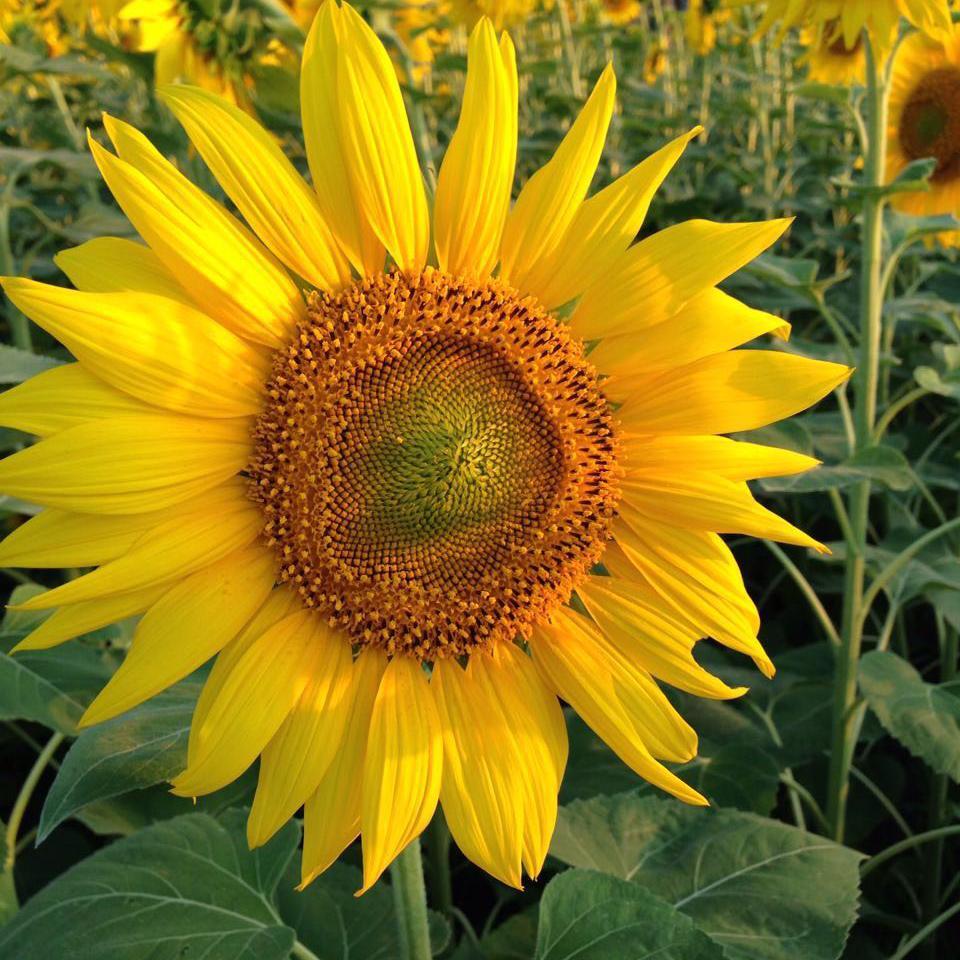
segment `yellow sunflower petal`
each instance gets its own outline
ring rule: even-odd
[[[99,237],[60,252],[53,257],[54,261],[78,290],[89,292],[119,292],[126,291],[146,293],[189,302],[188,294],[150,248],[141,243],[126,239],[110,237]]]
[[[775,671],[772,663],[757,638],[759,615],[745,588],[739,569],[729,549],[717,534],[667,526],[648,519],[624,506],[613,527],[615,542],[607,546],[603,559],[604,566],[615,576],[627,580],[638,580],[656,592],[677,619],[687,622],[693,630],[751,657],[765,676],[772,677]]]
[[[458,126],[447,149],[440,169],[434,206],[434,234],[439,268],[455,275],[485,276],[492,271],[499,257],[500,240],[510,201],[516,156],[516,124],[517,111],[516,86],[509,76],[509,65],[504,62],[495,32],[489,20],[482,18],[472,32],[469,43],[467,78]]]
[[[719,436],[685,436],[679,435],[645,436],[632,435],[624,438],[620,463],[628,475],[633,471],[678,469],[684,472],[688,471],[714,473],[729,480],[739,481],[768,477],[785,476],[807,471],[819,465],[819,460],[791,450],[739,441]]]
[[[177,582],[150,608],[137,626],[131,646],[122,664],[83,715],[80,725],[87,726],[107,720],[136,706],[185,677],[219,652],[257,611],[272,589],[275,577],[275,562],[271,553],[259,544],[241,549]]]
[[[117,558],[129,550],[146,531],[164,521],[166,514],[162,511],[128,515],[101,516],[73,513],[52,508],[43,511],[16,528],[0,544],[0,566],[38,568],[75,567],[95,566]]]
[[[45,437],[91,420],[114,419],[159,411],[108,385],[78,364],[67,364],[44,371],[24,382],[0,394],[0,425]]]
[[[534,661],[547,683],[565,699],[627,765],[645,779],[688,803],[706,805],[704,798],[654,759],[646,744],[656,739],[655,731],[677,726],[669,717],[669,705],[662,711],[637,712],[631,717],[625,704],[622,685],[630,676],[630,671],[621,674],[599,632],[589,621],[573,611],[565,609],[555,612],[552,623],[535,628],[531,644]],[[680,723],[671,739],[679,733],[685,759],[694,756],[697,737],[677,719]]]
[[[693,648],[700,636],[671,615],[656,598],[643,591],[639,586],[613,577],[591,577],[577,586],[577,594],[609,641],[626,657],[637,662],[659,680],[697,696],[713,699],[729,699],[741,696],[748,691],[745,687],[731,688],[698,664],[693,655]]]
[[[501,278],[526,293],[526,280],[537,263],[551,254],[559,246],[587,192],[595,173],[614,108],[616,81],[612,67],[608,65],[602,73],[587,102],[550,160],[528,180],[521,191],[504,227],[501,255]]]
[[[250,444],[246,420],[206,420],[159,415],[87,422],[54,435],[0,461],[0,491],[43,505],[79,512],[116,514],[153,511],[182,502],[224,481],[244,468],[249,458]]]
[[[514,756],[513,769],[519,788],[513,793],[523,810],[523,839],[522,862],[528,874],[535,879],[542,869],[556,824],[557,812],[557,797],[566,764],[568,749],[566,725],[556,695],[546,687],[528,655],[512,644],[500,644],[490,657],[479,655],[477,667],[482,679],[483,698],[491,707],[490,716],[502,718],[511,741],[510,754]]]
[[[372,709],[387,662],[386,656],[379,650],[367,647],[352,666],[349,695],[349,713],[341,745],[317,789],[304,805],[304,829],[300,890],[330,866],[344,850],[360,834],[360,814],[363,770]]]
[[[268,359],[249,344],[185,302],[139,292],[96,293],[75,291],[17,277],[3,281],[4,291],[20,310],[68,347],[85,368],[114,387],[154,405],[195,416],[232,417],[256,415],[260,408],[260,394]]]
[[[246,651],[271,627],[289,615],[303,609],[303,605],[295,591],[285,586],[275,588],[253,618],[241,631],[218,655],[198,699],[194,712],[188,739],[188,765],[192,765],[196,758],[198,734],[203,727],[208,713],[234,668]]]
[[[612,262],[608,268],[585,292],[571,318],[571,327],[577,335],[587,340],[635,332],[668,319],[696,295],[714,286],[752,260],[778,239],[790,224],[791,220],[774,220],[769,222],[724,224],[701,220],[691,220],[667,228],[633,246]]]
[[[618,401],[628,394],[636,380],[659,372],[688,364],[713,354],[718,354],[744,344],[764,334],[771,333],[785,339],[791,326],[775,315],[754,309],[715,288],[709,288],[696,295],[670,318],[652,326],[645,326],[632,333],[604,338],[590,354],[590,361],[596,369],[608,377],[604,385],[605,394]]]
[[[337,130],[355,201],[364,217],[399,267],[404,271],[419,272],[426,263],[429,243],[429,215],[422,176],[395,69],[377,35],[348,4],[340,9],[340,41],[337,51],[337,87],[339,102]]]
[[[242,483],[223,486],[193,498],[188,508],[170,512],[167,519],[142,535],[127,553],[87,574],[26,601],[17,608],[26,610],[40,610],[141,589],[152,584],[186,576],[251,543],[262,528],[262,513],[245,498]]]
[[[745,482],[734,482],[718,476],[705,474],[685,474],[678,477],[674,471],[641,473],[636,470],[623,484],[623,502],[648,518],[676,526],[719,533],[738,533],[808,547],[820,553],[829,553],[828,548],[757,502]]]
[[[251,848],[264,844],[314,793],[342,746],[343,736],[352,705],[351,682],[353,671],[351,646],[346,638],[333,630],[318,616],[314,616],[314,643],[319,647],[319,658],[314,674],[290,714],[264,749],[261,756],[257,789],[247,824],[247,837]]]
[[[313,285],[325,290],[334,290],[350,281],[350,267],[323,215],[315,193],[308,187],[282,151],[275,138],[247,113],[208,91],[183,85],[172,85],[160,91],[161,96],[187,131],[191,141],[224,190],[265,245],[286,265]]]
[[[119,154],[115,156],[90,139],[91,150],[107,185],[141,236],[202,309],[234,333],[270,347],[280,347],[292,326],[305,315],[305,306],[296,285],[279,264],[241,223],[194,185],[163,158],[140,132],[107,116],[103,121]]]
[[[20,651],[48,649],[86,633],[94,631],[142,613],[151,607],[169,587],[164,583],[117,595],[82,602],[58,609],[12,649],[11,654]]]
[[[853,371],[847,366],[773,351],[737,350],[709,356],[690,364],[645,380],[624,402],[617,415],[624,429],[641,433],[668,434],[718,434],[750,430],[788,417],[813,405],[848,379]]]
[[[317,617],[313,611],[302,610],[279,621],[258,637],[240,657],[211,704],[197,735],[195,750],[187,768],[172,781],[173,793],[182,796],[198,796],[214,792],[236,779],[250,766],[292,710],[318,665],[319,657],[315,642]]]
[[[519,889],[522,885],[523,821],[523,797],[516,788],[511,734],[506,727],[510,721],[501,714],[493,715],[480,689],[482,680],[474,664],[478,655],[473,655],[465,671],[455,660],[447,659],[436,664],[431,680],[441,718],[444,747],[444,761],[440,800],[453,839],[467,858],[504,883]]]
[[[300,88],[303,133],[313,184],[324,216],[354,267],[363,275],[377,273],[383,268],[385,252],[382,244],[354,201],[345,153],[337,132],[340,106],[337,78],[338,49],[341,14],[339,6],[332,2],[322,4],[305,43],[302,62]]]
[[[696,127],[689,132],[675,139],[608,186],[583,202],[577,210],[563,239],[554,250],[533,264],[524,282],[524,290],[534,294],[549,310],[564,304],[581,294],[619,256],[629,247],[640,231],[652,198],[693,137],[702,132],[702,127]]]
[[[440,790],[443,754],[439,716],[426,675],[418,662],[406,656],[398,656],[391,660],[384,673],[372,711],[364,761],[361,809],[361,826],[363,861],[363,892],[369,889],[401,851],[426,828],[436,808]]]

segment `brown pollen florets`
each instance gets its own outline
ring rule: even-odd
[[[932,157],[938,161],[930,180],[935,183],[952,180],[960,176],[960,68],[950,66],[936,69],[922,75],[906,101],[899,123],[898,135],[903,151],[911,160]]]
[[[312,294],[306,318],[287,347],[278,351],[267,390],[268,402],[255,427],[250,492],[265,514],[264,536],[280,560],[280,577],[354,641],[427,660],[460,655],[522,633],[569,597],[571,590],[601,555],[618,498],[616,444],[609,408],[580,344],[534,300],[495,280],[468,281],[429,269],[414,278],[397,272],[377,275],[334,295]]]

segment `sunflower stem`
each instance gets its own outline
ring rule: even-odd
[[[54,733],[39,754],[21,787],[6,825],[5,836],[6,853],[1,872],[12,886],[12,878],[18,847],[18,836],[20,827],[30,801],[44,771],[51,762],[56,751],[64,740],[64,734]]]
[[[401,853],[391,865],[391,881],[394,894],[395,913],[401,950],[401,960],[430,960],[431,952],[424,873],[419,838],[415,838]]]
[[[885,65],[876,59],[870,40],[866,35],[865,160],[861,237],[862,256],[859,353],[855,384],[854,432],[857,451],[873,443],[876,416],[883,301],[883,215],[885,198],[879,190],[885,179],[888,89]],[[850,539],[847,546],[843,611],[834,690],[833,722],[827,802],[827,815],[831,837],[842,842],[844,837],[850,770],[864,710],[857,702],[857,672],[861,651],[864,621],[862,614],[871,483],[866,479],[852,488],[849,500]]]

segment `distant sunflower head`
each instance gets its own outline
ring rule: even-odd
[[[818,32],[826,31],[826,43],[832,43],[841,38],[847,50],[853,48],[859,35],[865,30],[869,34],[871,42],[880,50],[888,50],[895,36],[902,17],[919,31],[935,39],[940,39],[951,30],[950,0],[767,0],[759,30],[765,31],[776,27],[781,38],[790,28],[809,27]],[[753,0],[735,0],[739,3],[746,4]]]
[[[866,72],[866,53],[862,33],[858,33],[850,47],[838,25],[829,23],[818,29],[808,27],[802,31],[801,40],[808,48],[803,60],[807,66],[809,81],[830,85],[851,86],[864,83]]]
[[[295,56],[269,30],[260,11],[253,7],[241,7],[226,0],[133,0],[120,10],[119,17],[135,29],[134,47],[143,52],[155,52],[154,74],[158,87],[173,83],[189,83],[215,93],[248,112],[253,112],[252,96],[258,75],[265,69],[280,67],[295,77],[296,67]],[[295,15],[310,17],[310,11],[292,10]]]
[[[817,462],[800,453],[725,438],[794,414],[832,391],[849,369],[782,350],[733,349],[770,332],[785,338],[785,321],[739,303],[716,286],[774,242],[788,223],[683,222],[635,243],[652,197],[696,130],[670,143],[588,199],[614,106],[616,78],[608,67],[550,159],[511,200],[517,147],[518,79],[512,42],[482,18],[470,37],[464,101],[430,207],[395,71],[376,34],[351,7],[327,0],[309,32],[302,71],[302,116],[311,187],[252,117],[206,89],[172,85],[162,94],[240,216],[206,196],[133,128],[110,117],[104,123],[115,152],[90,141],[104,179],[144,242],[101,237],[56,257],[76,290],[12,277],[3,285],[15,305],[64,344],[77,359],[0,395],[0,422],[42,438],[0,463],[0,489],[45,507],[0,544],[2,566],[95,568],[23,604],[53,613],[19,646],[39,650],[121,619],[140,616],[125,662],[84,714],[87,725],[127,711],[214,659],[192,718],[186,767],[173,783],[176,794],[193,797],[220,789],[259,759],[259,779],[247,829],[251,845],[264,843],[302,807],[304,811],[303,883],[310,881],[361,835],[366,890],[442,806],[450,830],[467,857],[509,885],[539,873],[549,847],[568,747],[561,697],[640,775],[690,804],[707,802],[664,764],[690,761],[697,741],[658,683],[717,700],[741,695],[698,664],[694,645],[707,636],[774,671],[757,638],[759,619],[722,533],[753,535],[825,549],[752,499],[748,479],[804,471]]]
[[[893,180],[910,162],[928,157],[936,161],[927,191],[896,194],[892,202],[900,209],[917,215],[952,214],[960,210],[960,29],[955,28],[946,43],[935,43],[918,34],[907,37],[898,48],[892,71],[887,134],[887,180]],[[940,234],[941,240],[956,243],[957,233]]]
[[[602,19],[614,25],[621,26],[633,22],[642,13],[643,7],[640,0],[601,0],[600,7]]]

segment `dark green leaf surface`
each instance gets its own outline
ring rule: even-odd
[[[0,933],[0,955],[6,960],[36,960],[61,957],[79,960],[179,960],[191,956],[207,960],[285,960],[295,940],[294,932],[281,921],[272,900],[274,890],[294,851],[299,833],[292,823],[260,851],[248,853],[239,814],[222,823],[204,814],[191,814],[149,828],[106,847],[62,875],[32,899]]]
[[[860,662],[859,681],[861,691],[886,731],[938,772],[960,782],[960,700],[956,687],[948,688],[924,682],[913,666],[895,654],[887,651],[874,651],[865,655]]]
[[[536,960],[651,960],[721,960],[723,955],[720,947],[697,929],[688,917],[642,887],[621,879],[590,870],[569,870],[554,878],[547,887],[542,898],[535,956]]]
[[[689,808],[668,799],[623,795],[573,803],[562,809],[551,853],[569,865],[599,870],[643,886],[691,917],[695,924],[723,947],[724,955],[732,960],[828,960],[838,957],[857,912],[859,853],[773,820],[738,811]]]

